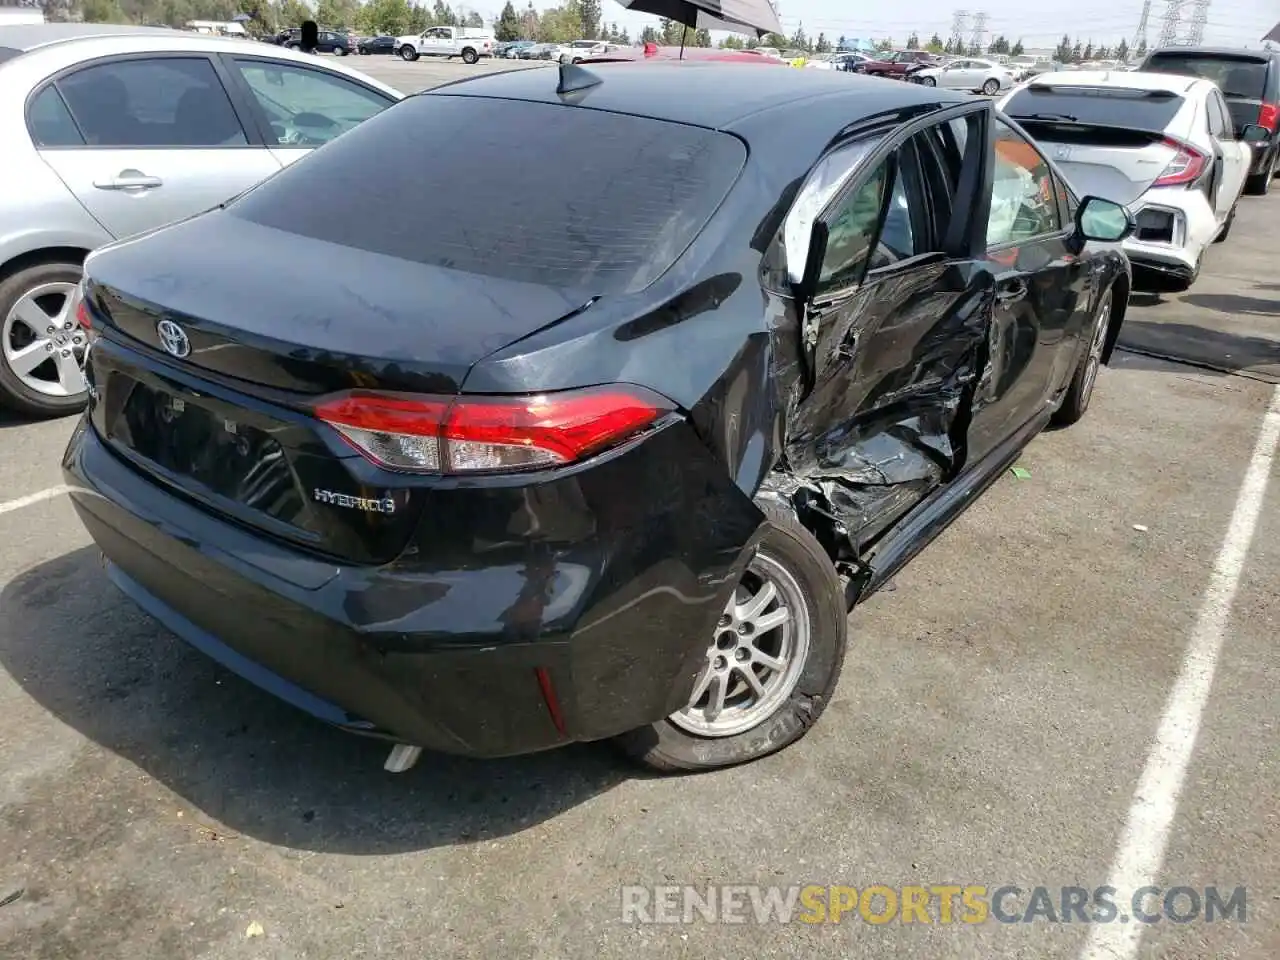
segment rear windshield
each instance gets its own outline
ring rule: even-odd
[[[1154,54],[1144,66],[1144,71],[1170,73],[1207,79],[1217,84],[1225,96],[1230,98],[1260,100],[1265,98],[1267,65],[1266,61],[1254,58],[1169,52]]]
[[[735,137],[706,129],[564,105],[432,94],[408,97],[247,193],[228,209],[234,215],[268,227],[407,260],[493,277],[603,294],[641,290],[668,269],[701,231],[731,188],[747,159],[744,145]]]
[[[1013,95],[1003,112],[1016,119],[1041,119],[1156,132],[1163,131],[1175,117],[1185,101],[1180,97],[1124,88],[1074,86],[1065,84],[1057,87],[1033,85]]]

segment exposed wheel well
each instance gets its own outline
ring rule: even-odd
[[[1122,272],[1114,282],[1114,295],[1112,299],[1111,314],[1108,320],[1108,330],[1102,358],[1103,363],[1109,362],[1117,342],[1127,308],[1131,289],[1131,280]]]
[[[82,264],[90,251],[74,247],[51,247],[28,252],[17,256],[0,266],[0,282],[2,282],[20,271],[43,263],[73,263]]]

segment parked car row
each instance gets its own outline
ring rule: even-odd
[[[1000,109],[1034,136],[1074,184],[1084,191],[1123,203],[1136,216],[1136,229],[1124,245],[1143,287],[1165,291],[1183,291],[1195,283],[1210,244],[1227,240],[1242,195],[1269,193],[1280,157],[1280,55],[1265,51],[1179,47],[1153,51],[1136,71],[1064,71],[1040,75],[1018,86],[1000,101]]]

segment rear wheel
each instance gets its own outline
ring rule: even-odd
[[[831,561],[819,543],[779,504],[764,502],[767,530],[711,636],[702,667],[687,705],[664,720],[617,737],[617,743],[629,756],[654,769],[666,772],[706,770],[734,765],[763,757],[796,742],[816,722],[828,704],[842,668],[847,638],[847,613],[840,581]]]
[[[342,47],[334,47],[333,53],[337,56],[345,56],[348,52],[346,48]]]
[[[994,96],[999,90],[1000,85],[998,80],[993,78],[985,81],[981,89],[983,94],[989,96]]]
[[[478,62],[479,57],[477,51],[471,48],[466,48],[461,52],[461,57],[465,64],[472,65]]]
[[[81,266],[71,263],[43,263],[21,270],[0,283],[0,403],[24,415],[46,417],[67,415],[82,410],[86,399],[86,385],[80,370],[87,339],[74,317],[75,293],[82,274]]]
[[[1112,313],[1113,299],[1113,288],[1108,287],[1101,296],[1093,318],[1087,346],[1075,371],[1065,396],[1053,417],[1053,423],[1060,426],[1067,426],[1078,422],[1087,411],[1101,363]]]

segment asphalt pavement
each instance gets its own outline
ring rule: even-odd
[[[511,761],[475,762],[429,755],[406,775],[382,773],[383,748],[323,727],[230,675],[162,630],[110,586],[59,485],[58,458],[74,423],[0,421],[0,958],[195,960],[409,957],[560,958],[1082,958],[1098,927],[1077,923],[922,923],[870,924],[853,912],[840,923],[623,923],[624,886],[738,884],[1020,887],[1005,909],[1021,912],[1035,886],[1097,888],[1118,875],[1168,887],[1247,889],[1247,920],[1151,924],[1131,957],[1218,960],[1280,957],[1280,759],[1277,754],[1280,612],[1280,484],[1257,442],[1276,389],[1262,380],[1125,353],[1100,378],[1091,411],[1078,426],[1041,435],[1021,457],[1025,477],[1006,476],[853,618],[844,675],[829,711],[807,738],[781,754],[732,771],[676,779],[643,776],[597,744]],[[1191,293],[1131,309],[1134,329],[1183,327],[1277,343],[1277,198],[1245,200],[1233,232]],[[470,70],[463,64],[380,62],[369,70],[413,87]]]

